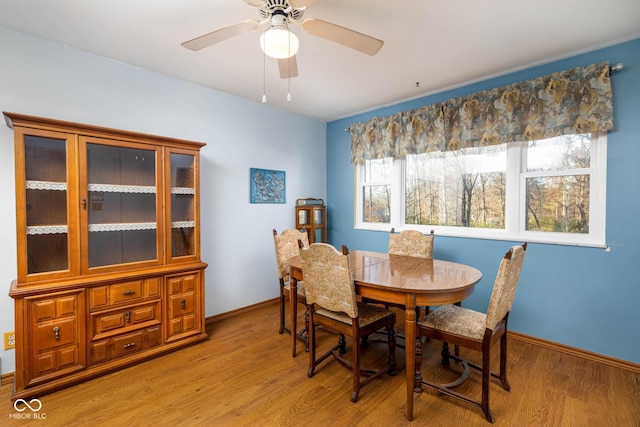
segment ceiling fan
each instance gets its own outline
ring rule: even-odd
[[[222,41],[256,29],[264,23],[269,22],[270,26],[268,30],[288,30],[288,23],[298,24],[308,33],[342,45],[369,55],[375,55],[383,45],[383,41],[364,34],[323,20],[311,18],[302,20],[305,10],[318,0],[242,0],[258,9],[258,13],[263,20],[247,20],[211,32],[182,43],[182,46],[193,51],[197,51]],[[297,47],[297,38],[289,32],[289,46],[283,57],[277,55],[281,79],[285,79],[298,76],[297,64],[295,54]],[[296,43],[295,49],[291,46]]]

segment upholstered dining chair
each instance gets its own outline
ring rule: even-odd
[[[455,305],[445,305],[433,311],[417,322],[417,337],[424,336],[481,352],[483,364],[479,365],[461,358],[457,350],[455,356],[446,351],[442,351],[442,365],[449,365],[449,357],[462,364],[463,372],[459,378],[449,384],[438,384],[422,379],[420,369],[422,358],[421,345],[416,347],[416,390],[420,391],[423,385],[453,397],[461,399],[481,408],[487,420],[494,423],[494,418],[489,406],[489,389],[491,376],[498,378],[503,388],[509,392],[510,387],[507,377],[507,324],[526,252],[527,244],[513,246],[506,254],[500,264],[486,314]],[[469,366],[482,372],[482,393],[479,401],[452,389],[466,380],[470,372]],[[492,345],[499,340],[500,348],[499,373],[492,371],[490,359]]]
[[[301,241],[306,248],[309,244],[308,236],[306,232],[302,232],[295,229],[290,229],[284,230],[280,236],[274,228],[273,233],[280,290],[279,302],[280,320],[279,333],[287,332],[296,334],[301,339],[306,340],[302,333],[298,333],[297,328],[297,316],[293,316],[290,320],[291,328],[285,326],[285,299],[288,299],[290,304],[295,305],[291,308],[296,308],[298,303],[305,305],[306,303],[304,282],[297,282],[297,295],[291,296],[291,292],[289,269],[288,261],[291,257],[299,255],[299,241]],[[294,358],[297,354],[296,343],[294,339],[292,347],[292,354]]]
[[[342,245],[342,253],[335,249],[332,245],[324,243],[313,243],[307,248],[300,247],[302,270],[305,283],[308,318],[309,361],[308,378],[313,377],[317,366],[330,356],[352,369],[352,387],[351,402],[357,402],[361,387],[385,373],[396,375],[395,344],[394,326],[396,318],[395,313],[383,308],[358,302],[351,271],[347,247]],[[361,347],[360,342],[362,338],[381,328],[386,328],[388,335],[389,358],[386,366],[377,370],[361,368]],[[316,329],[317,325],[336,332],[340,335],[338,344],[327,351],[320,357],[316,358]],[[350,361],[342,356],[346,353],[346,342],[345,335],[352,338],[352,357]]]

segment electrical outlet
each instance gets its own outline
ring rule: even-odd
[[[7,350],[15,348],[15,332],[6,332],[8,333],[4,333],[4,350]]]

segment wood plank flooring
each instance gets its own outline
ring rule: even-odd
[[[10,399],[11,384],[0,386],[0,426],[40,425],[45,426],[274,426],[489,426],[479,409],[428,390],[415,397],[413,422],[406,421],[405,371],[394,377],[383,376],[364,387],[356,404],[350,402],[351,378],[349,370],[330,358],[318,368],[313,378],[307,378],[308,357],[300,344],[297,359],[290,356],[290,335],[277,333],[277,306],[273,305],[216,322],[208,327],[210,339],[206,342],[163,356],[106,376],[41,397],[40,420],[18,419]],[[505,392],[495,380],[491,386],[491,408],[496,419],[495,426],[541,426],[640,427],[640,374],[515,340],[509,340],[509,377],[513,391]],[[440,342],[434,341],[426,344],[424,350],[423,376],[444,382],[453,376],[439,365]],[[372,343],[365,355],[366,364],[385,363],[386,344]],[[459,389],[464,392],[470,389],[480,394],[479,376],[472,372],[471,378]],[[318,338],[319,347],[335,343],[335,336],[321,331]],[[397,358],[404,368],[404,351],[398,347]],[[398,312],[398,329],[402,330],[403,320],[402,313]],[[463,352],[469,358],[477,355]],[[21,416],[31,415],[28,409]]]

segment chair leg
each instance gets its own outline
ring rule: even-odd
[[[342,355],[346,354],[346,339],[344,335],[342,333],[339,338],[338,349],[340,355]]]
[[[298,303],[297,296],[292,294],[290,291],[289,300],[291,307],[291,324],[292,346],[292,357],[297,357],[297,309]]]
[[[309,366],[307,375],[310,379],[314,374],[316,363],[315,357],[316,351],[315,331],[315,327],[313,323],[313,315],[309,315],[308,332],[309,359]]]
[[[452,358],[453,357],[450,352],[449,348],[449,344],[447,342],[443,342],[443,344],[441,352],[441,364],[445,366],[449,366],[450,364],[450,358]],[[460,348],[458,345],[454,345],[454,354],[455,358],[453,359],[460,358]]]
[[[447,342],[443,342],[443,344],[441,352],[441,364],[445,366],[451,365],[450,364],[450,355],[449,346]]]
[[[394,326],[391,325],[387,327],[388,337],[389,358],[388,362],[389,368],[388,374],[391,376],[395,376],[397,373],[397,364],[395,356],[396,343],[395,330]]]
[[[491,374],[490,357],[490,345],[484,345],[483,353],[482,380],[482,387],[481,408],[487,420],[492,423],[494,422],[494,418],[490,410],[489,405],[489,390]]]
[[[309,350],[308,338],[309,318],[308,310],[305,310],[305,329],[307,332],[307,341],[305,344],[305,352],[308,352]]]
[[[279,334],[283,334],[284,330],[285,322],[285,297],[281,288],[280,295],[280,321]]]
[[[360,344],[363,349],[368,347],[369,342],[368,339],[369,337],[367,336],[365,336],[361,338],[361,344]]]
[[[507,378],[507,335],[505,331],[501,337],[500,342],[500,369],[499,378],[501,382],[504,389],[510,391],[511,388]]]
[[[360,381],[360,338],[356,332],[353,339],[354,340],[352,348],[353,358],[352,364],[353,366],[353,370],[352,374],[353,378],[353,389],[351,397],[351,401],[354,403],[357,402],[361,384]]]
[[[422,341],[419,333],[416,338],[415,355],[414,383],[414,392],[418,393],[422,391],[422,378],[421,374],[422,356]]]

